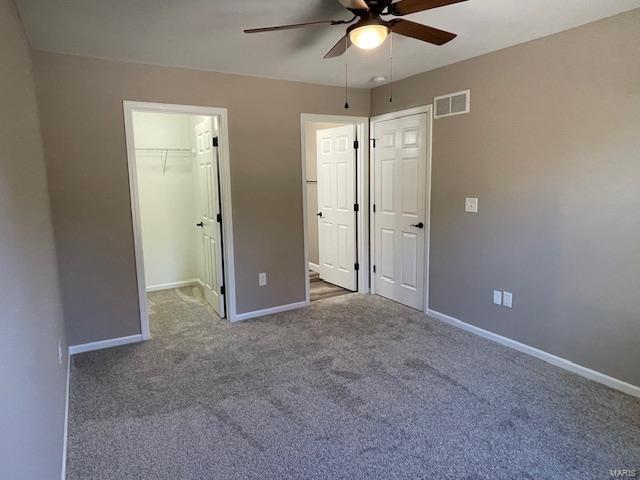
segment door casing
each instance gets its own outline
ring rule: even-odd
[[[147,340],[151,338],[148,314],[140,216],[134,135],[133,134],[133,112],[149,112],[218,117],[220,146],[219,150],[221,199],[222,203],[222,227],[224,242],[224,279],[226,302],[226,314],[229,321],[237,321],[234,252],[231,194],[228,115],[226,108],[196,106],[128,101],[123,101],[129,182],[133,233],[140,320],[142,340]]]
[[[301,156],[302,176],[301,181],[303,204],[302,210],[304,235],[304,268],[302,272],[305,289],[305,304],[310,305],[309,259],[308,248],[308,224],[306,211],[307,199],[305,146],[307,141],[315,141],[315,139],[307,139],[305,133],[305,123],[314,123],[353,124],[356,128],[356,138],[360,144],[356,154],[356,197],[359,208],[356,221],[357,231],[356,245],[359,268],[357,275],[358,293],[366,293],[370,292],[369,259],[369,207],[369,186],[368,182],[369,174],[369,117],[331,115],[302,113],[300,117],[301,135]]]
[[[373,124],[377,122],[396,119],[414,115],[423,114],[427,114],[427,130],[424,135],[427,140],[426,156],[427,155],[425,172],[426,176],[425,204],[425,211],[426,215],[425,224],[426,229],[424,239],[424,261],[425,265],[423,274],[424,276],[423,288],[424,292],[423,312],[428,315],[429,307],[429,276],[430,254],[431,209],[432,149],[433,109],[431,105],[422,106],[375,116],[370,118],[371,131],[374,131]],[[374,200],[372,197],[369,204],[370,230],[369,242],[371,247],[371,258],[375,258],[375,215],[373,211]],[[369,184],[373,186],[375,181],[375,170],[374,166],[375,158],[375,150],[371,148],[370,164],[369,169]],[[370,264],[371,293],[375,295],[375,276],[373,272],[373,263]]]

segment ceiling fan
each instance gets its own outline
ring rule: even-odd
[[[272,27],[245,29],[244,33],[257,33],[299,28],[313,25],[324,24],[334,25],[349,24],[345,34],[323,58],[337,57],[343,54],[352,43],[361,49],[373,49],[382,44],[390,32],[409,37],[437,45],[442,45],[454,39],[458,35],[400,18],[384,19],[383,16],[401,17],[405,15],[458,3],[468,0],[401,0],[393,3],[393,0],[337,0],[355,16],[350,20],[327,20]]]

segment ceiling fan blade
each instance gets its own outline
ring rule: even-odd
[[[442,45],[447,43],[457,37],[457,35],[452,33],[403,19],[396,19],[387,23],[387,26],[395,33],[420,40],[437,45]]]
[[[468,0],[400,0],[399,2],[393,3],[388,8],[390,14],[398,16],[401,16],[422,11],[441,7],[462,2]]]
[[[330,58],[338,57],[345,53],[347,49],[351,46],[351,42],[347,34],[340,39],[324,57],[325,59]]]
[[[364,0],[338,0],[344,7],[350,10],[369,10],[369,8],[367,4]]]
[[[245,33],[258,33],[276,31],[292,29],[300,28],[308,26],[323,24],[329,24],[334,25],[347,22],[328,20],[324,20],[322,21],[318,21],[287,25],[270,27],[247,29],[244,30]]]

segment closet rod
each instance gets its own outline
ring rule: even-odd
[[[163,176],[166,172],[166,169],[168,156],[169,152],[176,152],[193,153],[191,149],[169,148],[136,148],[136,150],[147,151],[164,151],[164,156],[162,166],[162,170]]]
[[[187,152],[191,153],[191,149],[171,148],[163,148],[157,147],[159,148],[136,148],[136,150],[151,151],[162,151],[181,152]]]

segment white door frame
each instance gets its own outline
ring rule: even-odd
[[[425,197],[426,204],[425,206],[426,218],[424,223],[426,224],[425,239],[425,252],[424,257],[425,261],[424,278],[424,303],[423,310],[425,314],[428,314],[429,308],[429,275],[430,253],[431,209],[432,148],[433,110],[432,105],[427,105],[375,116],[370,118],[371,128],[371,132],[374,132],[373,124],[377,122],[396,119],[419,114],[427,114],[428,124],[425,139],[426,137],[428,144],[427,149],[427,163],[425,171],[428,179],[426,186]],[[375,259],[375,216],[373,213],[373,199],[371,200],[369,213],[371,221],[370,232],[371,256]],[[371,163],[369,170],[370,174],[370,185],[375,185],[374,180],[374,175],[375,149],[372,148]],[[375,295],[375,276],[373,273],[373,263],[370,267],[371,289],[371,293]]]
[[[369,117],[330,115],[301,113],[301,154],[302,176],[303,217],[304,239],[304,271],[305,301],[306,305],[310,304],[309,258],[308,251],[306,163],[306,154],[305,147],[307,139],[305,133],[305,123],[322,123],[351,124],[356,127],[356,138],[359,143],[355,162],[357,174],[356,179],[357,196],[356,201],[360,207],[357,213],[357,237],[356,241],[357,249],[357,260],[359,267],[357,274],[359,293],[368,293],[370,289],[369,282],[369,209],[365,207],[369,204],[369,186],[367,182],[369,175]]]
[[[233,242],[232,215],[230,169],[228,115],[226,108],[221,108],[197,106],[127,101],[123,101],[127,155],[133,231],[141,332],[144,341],[151,337],[149,324],[141,225],[135,149],[135,142],[133,132],[133,112],[173,113],[177,114],[207,116],[217,116],[219,120],[219,135],[221,146],[219,151],[221,202],[222,200],[222,226],[224,246],[223,252],[224,264],[224,279],[227,320],[236,321],[236,299]]]

